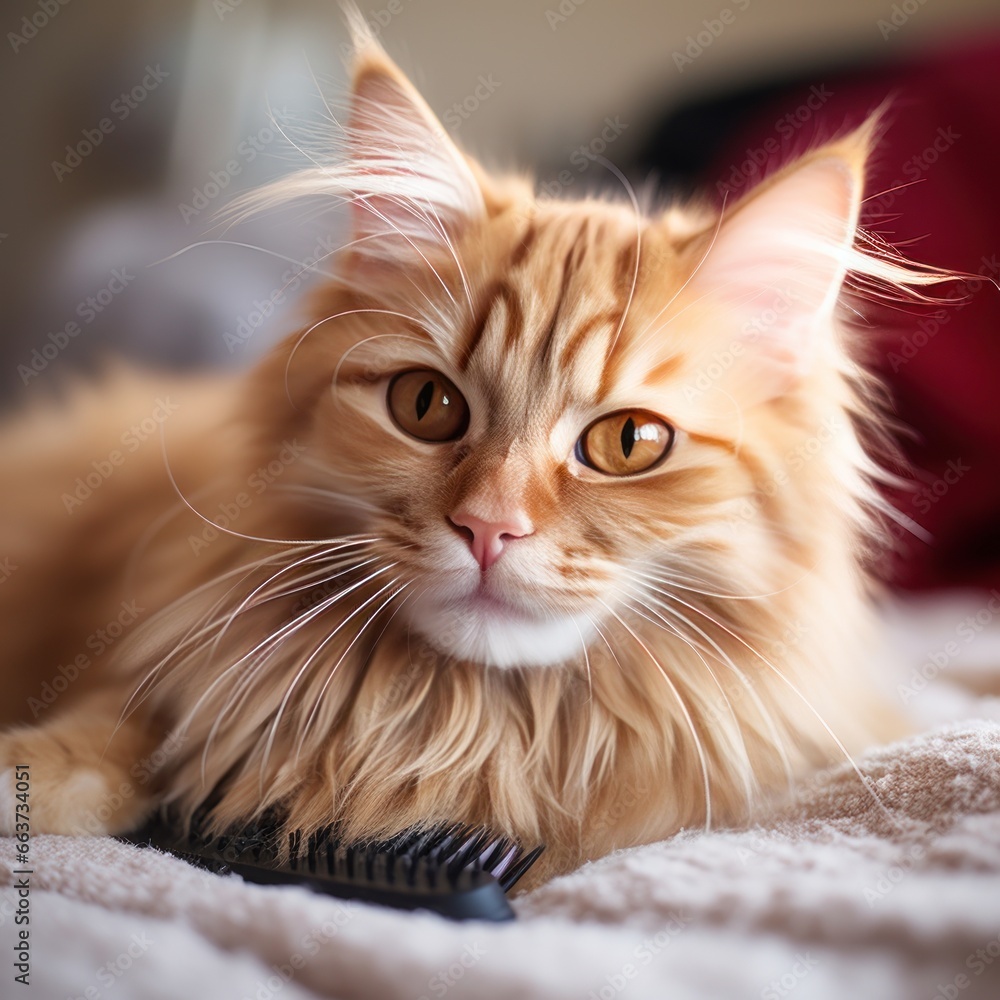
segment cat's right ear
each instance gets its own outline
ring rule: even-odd
[[[484,195],[470,166],[419,93],[379,45],[356,7],[347,11],[355,48],[352,88],[342,161],[333,168],[333,176],[350,203],[355,253],[360,256],[400,261],[446,245],[471,223],[485,216]]]
[[[346,258],[373,280],[392,274],[399,267],[420,266],[438,251],[451,253],[453,241],[487,213],[484,192],[470,162],[464,157],[419,93],[379,45],[357,7],[344,5],[354,42],[351,92],[346,115],[329,113],[334,129],[320,151],[310,142],[313,165],[265,186],[232,203],[229,217],[236,222],[259,211],[302,198],[339,201],[348,205],[352,232],[344,248]]]

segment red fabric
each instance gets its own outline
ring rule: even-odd
[[[884,133],[873,162],[863,223],[898,246],[915,261],[1000,279],[1000,37],[945,49],[908,61],[830,78],[788,92],[742,133],[714,171],[718,191],[733,187],[730,199],[750,186],[742,180],[765,149],[768,172],[812,145],[857,124],[888,97],[892,98]],[[1000,291],[987,280],[943,286],[934,295],[965,296],[968,301],[924,310],[873,310],[873,329],[884,328],[876,344],[877,364],[891,387],[901,421],[916,433],[902,444],[920,479],[916,492],[893,494],[897,507],[932,533],[932,543],[902,537],[900,555],[884,569],[896,585],[910,589],[960,585],[1000,587]]]

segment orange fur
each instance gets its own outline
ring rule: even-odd
[[[869,379],[852,359],[851,333],[833,309],[845,272],[900,292],[938,279],[868,245],[854,232],[871,127],[811,153],[752,193],[721,220],[699,205],[640,218],[627,203],[536,201],[526,181],[494,178],[456,152],[406,80],[371,40],[362,38],[343,158],[263,192],[260,204],[317,192],[351,201],[359,243],[340,257],[337,276],[314,302],[315,324],[285,341],[252,373],[174,384],[118,372],[96,390],[76,389],[62,410],[29,414],[0,435],[4,481],[1,550],[17,568],[0,587],[0,670],[10,722],[30,723],[0,736],[0,770],[28,761],[39,793],[32,805],[34,830],[123,831],[161,800],[193,810],[217,788],[216,822],[229,824],[280,803],[291,826],[309,829],[337,820],[359,838],[444,820],[478,824],[549,848],[539,878],[616,849],[711,821],[737,823],[803,771],[893,732],[865,674],[870,586],[863,566],[877,540],[878,468],[859,445],[859,427],[877,428]],[[578,628],[574,649],[538,650],[539,662],[496,663],[453,655],[478,624],[465,594],[480,572],[446,518],[460,505],[497,519],[515,505],[532,526],[489,571],[489,584],[510,610],[509,630]],[[637,476],[611,478],[579,464],[573,442],[594,418],[625,407],[656,412],[678,432],[664,464]],[[412,367],[443,371],[469,401],[470,427],[461,440],[434,445],[409,439],[385,413],[386,380]],[[151,414],[156,399],[172,401],[162,431],[141,442],[85,501],[67,511],[64,496],[77,476],[117,449],[130,423]],[[131,631],[82,669],[50,707],[37,694],[125,601],[143,609]],[[785,318],[752,327],[774,305]]]

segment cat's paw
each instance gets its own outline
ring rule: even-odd
[[[0,735],[0,836],[14,834],[18,803],[27,802],[27,817],[32,834],[100,835],[122,833],[137,827],[153,805],[150,797],[134,786],[114,763],[82,759],[61,741],[43,730],[22,730]],[[20,818],[24,818],[23,805]]]

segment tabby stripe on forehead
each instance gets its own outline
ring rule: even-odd
[[[605,362],[601,375],[597,399],[602,402],[609,394],[619,368],[623,362],[624,351],[613,349],[616,344],[618,336],[624,327],[625,316],[632,293],[632,286],[636,257],[639,247],[630,245],[620,252],[616,261],[616,272],[615,289],[617,300],[616,304],[618,317],[612,330]]]
[[[503,333],[505,350],[510,351],[514,346],[523,325],[523,311],[518,293],[505,281],[500,280],[492,286],[488,295],[484,299],[484,305],[473,324],[471,337],[467,343],[460,369],[464,372],[468,367],[474,354],[478,348],[497,306],[502,304],[505,308],[506,320]]]
[[[630,244],[622,248],[617,255],[615,271],[615,286],[618,290],[624,288],[628,292],[631,288],[636,269],[636,254],[639,247],[635,244]]]
[[[484,296],[480,307],[472,323],[470,336],[466,344],[460,363],[460,370],[465,371],[468,367],[479,345],[494,307],[499,288],[499,282],[495,282],[488,290]]]
[[[583,322],[567,341],[562,351],[559,362],[561,368],[569,368],[577,354],[594,331],[603,326],[609,327],[609,341],[611,333],[617,329],[621,316],[619,312],[603,311],[595,314]]]
[[[548,365],[554,345],[554,335],[561,309],[567,294],[568,288],[574,269],[571,261],[579,239],[579,234],[571,245],[564,259],[560,285],[552,312],[545,331],[540,340],[540,351],[537,363],[540,368]]]
[[[511,255],[508,265],[512,268],[519,266],[524,260],[531,248],[537,234],[537,230],[534,221],[528,223],[528,226],[521,240],[515,247]]]
[[[504,331],[504,349],[508,352],[513,350],[522,331],[523,325],[523,311],[519,295],[508,283],[504,282],[500,286],[497,294],[498,300],[503,301],[506,307],[506,323]]]

